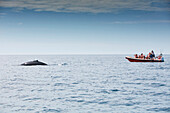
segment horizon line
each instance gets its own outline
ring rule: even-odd
[[[37,55],[41,55],[39,56],[44,55],[133,55],[136,53],[127,53],[129,54],[123,53],[74,53],[70,54],[0,54],[0,56],[4,56],[9,55],[13,56],[14,55],[22,55],[20,56],[29,55],[27,56],[31,55],[29,56]],[[170,53],[165,53],[162,55],[170,55]]]

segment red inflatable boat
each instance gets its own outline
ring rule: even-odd
[[[129,60],[131,62],[164,62],[164,61],[163,57],[162,59],[149,59],[139,58],[135,58],[127,56],[125,58]]]

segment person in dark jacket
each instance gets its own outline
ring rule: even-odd
[[[153,50],[151,51],[152,57],[155,57],[154,51]]]

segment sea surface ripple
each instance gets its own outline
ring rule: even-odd
[[[131,63],[126,60],[124,55],[48,55],[42,55],[36,56],[32,55],[28,56],[20,55],[21,56],[9,55],[0,55],[1,62],[0,65],[0,113],[59,113],[57,112],[66,113],[98,113],[102,112],[109,113],[155,113],[159,112],[161,113],[170,112],[170,55],[165,55],[165,63]],[[32,60],[37,59],[49,64],[48,66],[20,66],[21,63]]]

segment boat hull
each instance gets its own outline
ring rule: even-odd
[[[126,56],[128,57],[124,57],[131,62],[164,62],[164,60],[160,59],[146,59],[136,58],[130,57]]]

